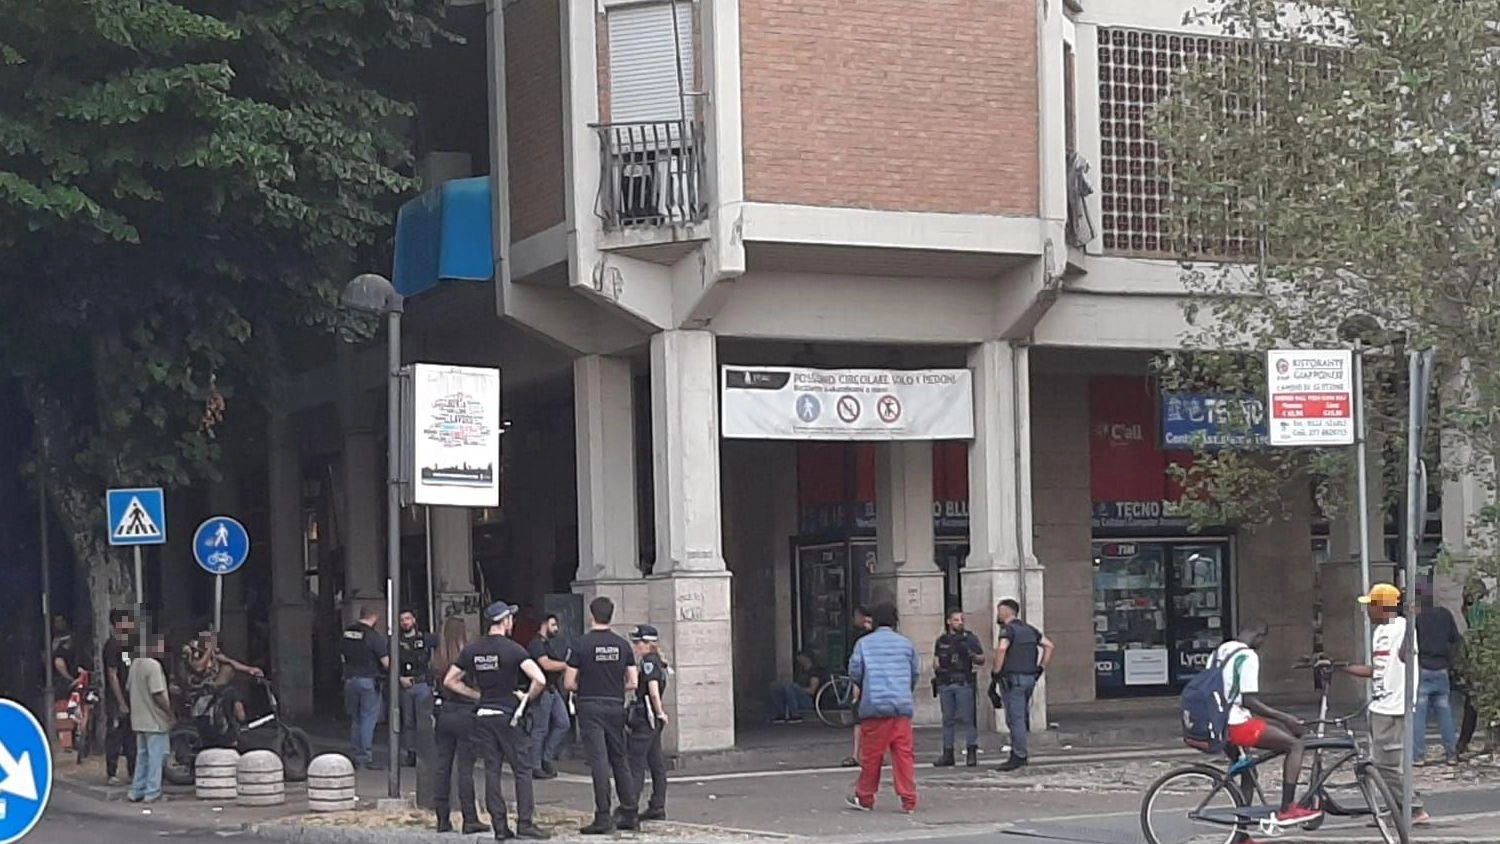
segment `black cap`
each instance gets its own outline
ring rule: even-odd
[[[631,632],[630,637],[632,641],[655,642],[659,640],[659,632],[654,626],[648,625],[639,625]]]
[[[496,624],[513,615],[518,611],[518,606],[501,601],[497,601],[485,609],[484,616],[486,623],[491,625]]]

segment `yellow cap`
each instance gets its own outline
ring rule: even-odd
[[[1391,608],[1399,606],[1401,599],[1401,591],[1395,586],[1388,583],[1379,583],[1373,585],[1368,595],[1359,596],[1358,603],[1367,605],[1372,604],[1379,606]]]

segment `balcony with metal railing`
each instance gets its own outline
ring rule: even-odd
[[[596,211],[607,231],[638,231],[703,222],[707,217],[705,182],[705,144],[702,124],[694,120],[669,120],[665,121],[608,123],[595,125],[600,144],[601,180]]]

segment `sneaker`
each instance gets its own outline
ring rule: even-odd
[[[779,715],[772,718],[771,721],[772,724],[784,724],[788,723],[788,718],[783,715]]]
[[[665,809],[661,808],[649,808],[639,814],[640,820],[647,820],[658,821],[667,819],[667,815]]]
[[[122,782],[117,776],[112,775],[107,777],[107,785],[112,786],[118,786],[126,784]]]
[[[997,766],[996,770],[1002,772],[1007,772],[1014,771],[1026,766],[1028,762],[1027,758],[1011,755],[1008,760]]]
[[[522,839],[541,840],[546,840],[551,838],[550,832],[538,827],[532,822],[518,822],[515,832],[515,836]]]
[[[840,764],[841,767],[846,768],[854,768],[859,767],[860,764],[858,760],[851,756],[852,757],[846,757]]]
[[[804,719],[801,715],[791,715],[786,719],[786,723],[793,724],[803,723]]]
[[[461,829],[462,834],[467,835],[481,834],[492,831],[490,825],[481,822],[476,819],[472,821],[466,820],[463,823]]]
[[[1302,806],[1294,806],[1277,811],[1273,816],[1275,824],[1282,826],[1300,825],[1314,821],[1323,816],[1323,812],[1318,809],[1313,809]]]
[[[848,795],[845,802],[848,809],[857,811],[868,812],[873,811],[873,806],[866,806],[860,803],[858,799],[855,795]]]
[[[162,802],[168,802],[168,796],[164,793],[159,793],[149,797],[143,797],[139,802],[146,804],[150,804]]]
[[[584,835],[606,835],[615,832],[615,824],[612,817],[608,814],[600,815],[596,815],[592,823],[579,829],[579,832]]]
[[[556,778],[557,774],[555,770],[550,771],[544,766],[543,768],[532,771],[532,778],[535,780],[548,780]]]

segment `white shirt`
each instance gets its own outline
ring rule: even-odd
[[[1259,693],[1259,658],[1255,651],[1238,641],[1232,640],[1219,646],[1214,655],[1214,662],[1222,664],[1223,687],[1226,694],[1231,694],[1228,724],[1236,725],[1248,722],[1253,716],[1243,705],[1243,695]]]
[[[1372,700],[1369,712],[1382,715],[1399,717],[1406,714],[1406,664],[1402,661],[1400,652],[1407,628],[1407,618],[1398,616],[1374,628],[1372,646]],[[1417,656],[1415,639],[1413,645],[1413,660]]]

